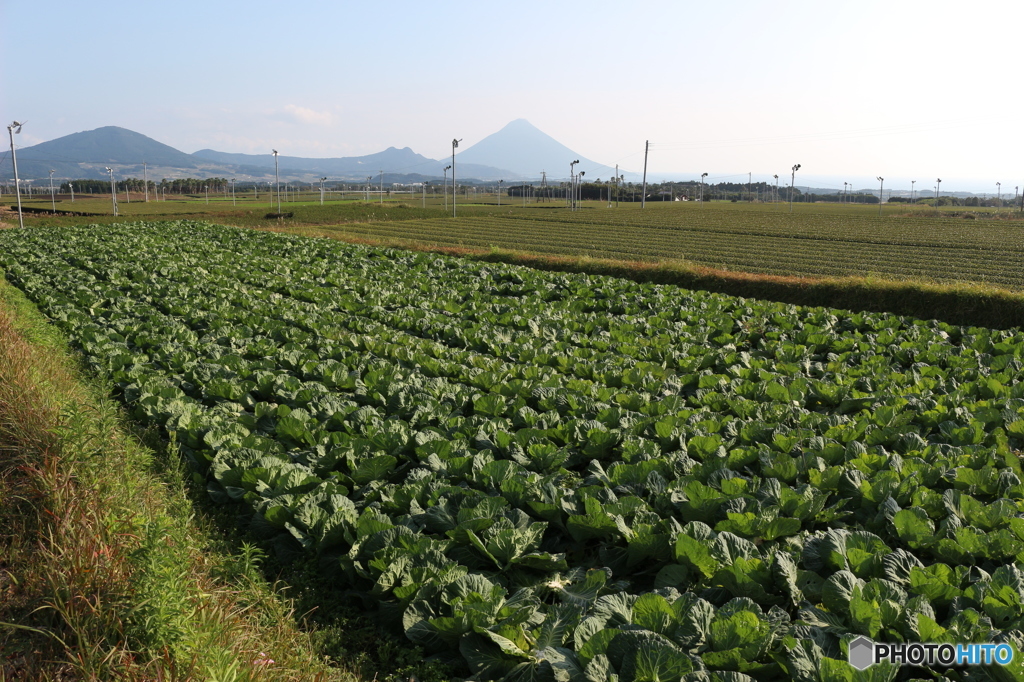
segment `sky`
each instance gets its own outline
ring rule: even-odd
[[[929,188],[941,177],[943,190],[986,192],[1024,190],[1024,137],[1020,133],[1024,88],[1019,76],[1024,3],[1019,0],[863,0],[841,3],[795,0],[584,2],[339,1],[301,3],[178,0],[174,3],[52,1],[40,3],[0,1],[0,111],[6,121],[27,121],[16,143],[22,147],[109,124],[129,128],[188,153],[209,147],[219,151],[317,157],[355,156],[406,146],[432,159],[447,156],[453,136],[466,148],[521,117],[588,159],[638,172],[643,169],[645,141],[650,141],[648,172],[692,179],[707,171],[709,182],[788,179],[798,162],[797,185],[877,187],[881,175],[887,189]]]

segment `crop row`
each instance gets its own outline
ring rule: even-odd
[[[287,555],[312,552],[340,586],[363,596],[383,618],[432,655],[459,661],[478,679],[655,680],[828,680],[851,676],[843,647],[858,634],[884,641],[1018,641],[1024,620],[1024,485],[1017,453],[1024,443],[1024,334],[871,314],[796,307],[591,276],[551,273],[252,231],[181,222],[0,233],[0,265],[80,349],[90,366],[114,383],[135,418],[160,427],[196,468],[215,501],[248,511],[251,532]],[[895,679],[895,667],[878,667],[877,679]]]
[[[707,266],[777,275],[817,276],[854,276],[868,274],[947,281],[978,281],[1014,287],[1023,287],[1024,253],[1004,249],[999,251],[980,250],[967,243],[957,247],[933,245],[901,245],[833,239],[763,235],[683,229],[672,230],[585,223],[564,223],[510,218],[472,217],[457,220],[445,219],[345,225],[341,231],[367,237],[382,236],[440,244],[523,249],[543,253],[581,255],[631,260],[682,259]]]
[[[537,219],[568,224],[610,225],[620,229],[639,228],[742,234],[754,236],[775,236],[908,246],[928,246],[1024,252],[1024,238],[1018,222],[974,220],[952,217],[901,215],[878,216],[873,212],[851,211],[832,205],[809,208],[791,214],[784,207],[760,205],[733,207],[712,203],[703,209],[691,204],[663,207],[653,203],[649,209],[622,211],[599,209],[579,212],[547,213],[542,217],[526,212],[510,213],[511,218],[523,220]]]

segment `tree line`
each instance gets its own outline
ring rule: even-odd
[[[169,180],[165,178],[158,183],[151,180],[147,181],[137,178],[126,178],[115,181],[116,191],[144,192],[148,186],[149,190],[153,192],[161,190],[167,193],[180,194],[199,194],[207,190],[215,192],[224,192],[229,186],[230,181],[224,178],[213,178],[201,179],[189,178]],[[112,184],[108,180],[86,179],[77,179],[62,182],[60,186],[60,193],[69,193],[73,190],[79,193],[110,193]]]

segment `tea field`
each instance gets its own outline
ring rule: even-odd
[[[538,207],[509,209],[504,215],[498,214],[347,224],[326,228],[342,234],[368,238],[387,238],[450,246],[496,247],[548,254],[579,255],[610,259],[654,261],[680,259],[700,265],[727,270],[775,275],[814,277],[859,276],[944,282],[981,282],[1018,290],[1024,287],[1024,220],[993,219],[980,211],[943,216],[921,211],[878,217],[877,210],[856,206],[808,205],[791,214],[781,205],[748,205],[710,204],[706,206],[655,203],[642,211],[632,206],[614,210],[595,205],[576,213]]]
[[[159,428],[189,461],[213,500],[247,516],[249,532],[286,556],[316,556],[322,571],[409,640],[478,679],[600,681],[892,680],[928,677],[926,670],[879,665],[857,674],[845,661],[847,643],[861,634],[883,642],[1010,642],[1019,653],[1024,640],[1024,491],[1019,455],[1024,442],[1024,334],[885,315],[787,305],[581,274],[564,274],[265,232],[182,221],[1,231],[0,267],[79,348],[87,365],[112,383],[135,419]],[[951,679],[1009,679],[1024,673],[1019,654],[1009,668],[956,668]],[[586,231],[588,223],[567,218],[552,225]],[[508,225],[540,230],[536,221],[512,219]],[[678,234],[652,222],[648,234]]]

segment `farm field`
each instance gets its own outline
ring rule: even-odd
[[[1009,642],[1019,647],[1024,611],[1024,485],[1018,456],[1024,444],[1024,334],[874,314],[786,305],[588,275],[556,273],[258,231],[181,221],[0,231],[0,267],[81,350],[88,365],[114,383],[134,418],[159,427],[190,461],[214,500],[246,514],[251,533],[287,556],[313,555],[339,588],[361,594],[388,626],[477,679],[596,680],[826,680],[855,678],[843,648],[859,634],[881,641]],[[862,679],[910,679],[909,672],[878,665]],[[587,211],[546,221],[565,230],[586,225]],[[909,231],[892,230],[890,246],[920,246]],[[541,221],[514,214],[503,221],[527,233]],[[956,222],[928,238],[956,245]],[[988,667],[956,672],[963,679],[990,679]],[[669,231],[652,212],[645,237]],[[455,229],[455,221],[413,221],[409,225]],[[1024,674],[1019,655],[1007,673]],[[860,243],[871,244],[866,218]]]
[[[459,218],[446,217],[442,199],[428,195],[425,208],[415,197],[404,196],[402,200],[329,202],[322,207],[317,200],[282,204],[282,210],[293,215],[283,220],[268,217],[269,203],[233,205],[221,197],[207,204],[200,200],[121,204],[122,219],[107,215],[110,203],[95,199],[75,202],[79,209],[88,204],[88,216],[29,215],[26,219],[32,225],[109,223],[132,219],[208,219],[221,224],[289,229],[322,228],[315,233],[342,238],[438,246],[511,249],[541,254],[583,256],[629,261],[681,261],[728,271],[796,277],[858,277],[940,283],[979,283],[1017,291],[1024,290],[1024,220],[1013,210],[970,209],[940,212],[925,207],[885,206],[881,218],[876,205],[796,204],[791,215],[786,204],[652,202],[642,211],[638,204],[623,203],[612,209],[604,202],[584,202],[582,211],[569,212],[559,201],[523,204],[470,203],[460,197]],[[49,202],[35,202],[37,208],[49,208]]]
[[[938,217],[926,213],[877,217],[877,208],[810,205],[790,214],[784,206],[712,204],[705,206],[653,203],[642,211],[633,206],[613,210],[597,207],[575,212],[534,209],[511,209],[504,214],[339,225],[333,228],[342,233],[367,238],[387,238],[450,246],[495,247],[549,254],[576,255],[623,260],[679,260],[719,269],[773,275],[815,277],[863,276],[936,282],[979,282],[1018,290],[1024,288],[1024,221]]]

